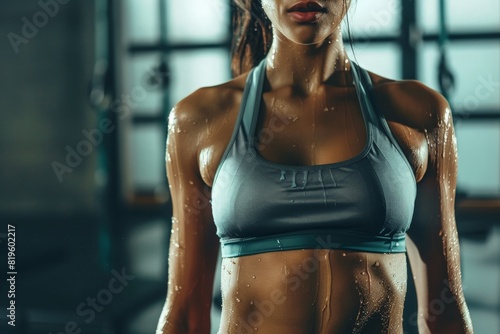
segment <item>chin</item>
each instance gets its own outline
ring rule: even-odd
[[[300,36],[294,36],[288,39],[292,42],[299,45],[316,45],[321,44],[326,41],[327,37],[322,38],[317,36],[306,38],[308,37]]]
[[[287,39],[294,43],[301,45],[311,45],[320,44],[324,42],[331,34],[326,33],[322,33],[316,29],[312,29],[308,27],[303,27],[305,28],[300,27],[299,29],[294,29],[294,31],[289,31],[285,34],[284,34]]]

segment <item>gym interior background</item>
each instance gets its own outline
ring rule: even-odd
[[[5,333],[106,333],[142,334],[154,331],[167,288],[167,259],[171,212],[164,162],[167,115],[174,103],[198,87],[220,83],[230,78],[229,55],[231,33],[229,0],[22,0],[0,2],[0,148],[0,221],[1,275],[7,274],[7,249],[9,224],[16,232],[15,271],[16,327],[7,325],[8,290],[12,288],[2,277],[0,296],[0,332]],[[447,96],[453,108],[459,151],[459,173],[456,211],[461,243],[464,289],[477,334],[500,333],[500,2],[496,0],[415,0],[355,1],[350,20],[356,58],[363,67],[393,79],[418,79]],[[415,299],[409,292],[405,317],[406,333],[417,333],[412,318]],[[214,305],[220,304],[216,286]],[[213,319],[217,323],[217,310],[214,306]]]

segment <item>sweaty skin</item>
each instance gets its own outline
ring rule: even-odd
[[[292,334],[333,333],[402,333],[403,304],[406,292],[406,256],[402,254],[382,254],[321,249],[274,252],[222,259],[222,283],[223,305],[220,333],[288,333]],[[333,163],[349,159],[361,152],[366,140],[366,134],[338,24],[343,16],[342,0],[321,2],[329,11],[314,25],[299,25],[290,21],[285,10],[296,1],[263,0],[262,4],[274,26],[273,46],[267,58],[267,75],[257,129],[273,129],[273,140],[257,146],[259,152],[265,159],[287,165],[309,165]],[[457,150],[449,105],[442,96],[416,81],[392,81],[370,73],[374,86],[373,101],[378,111],[383,114],[414,171],[418,186],[414,218],[407,239],[408,256],[415,278],[419,308],[418,317],[412,320],[418,323],[420,333],[473,333],[461,286],[459,248],[454,213],[454,204],[457,168]],[[200,89],[178,103],[170,113],[166,158],[166,164],[173,204],[173,219],[169,261],[169,284],[167,298],[156,333],[209,333],[213,277],[219,246],[210,206],[210,192],[215,173],[235,127],[247,75],[246,73],[222,85]],[[277,124],[276,119],[288,119],[287,124]]]

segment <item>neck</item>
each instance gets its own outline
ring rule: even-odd
[[[279,36],[275,34],[271,48],[267,56],[267,69],[268,79],[271,87],[277,88],[285,86],[292,86],[305,94],[309,94],[315,91],[330,78],[335,72],[346,71],[350,69],[350,63],[345,52],[340,29],[337,32],[319,44],[307,45],[302,45],[292,42],[283,36]]]

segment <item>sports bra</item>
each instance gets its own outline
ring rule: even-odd
[[[234,257],[269,252],[298,249],[341,249],[355,251],[383,253],[406,252],[405,233],[409,227],[412,219],[416,194],[416,183],[413,171],[392,134],[384,117],[375,110],[370,100],[372,85],[368,72],[351,62],[353,80],[363,116],[367,137],[365,146],[359,154],[347,160],[333,163],[307,166],[292,166],[272,162],[262,157],[256,149],[256,127],[266,73],[265,59],[249,73],[244,91],[238,116],[233,133],[216,172],[212,188],[212,213],[220,240],[222,257]]]

